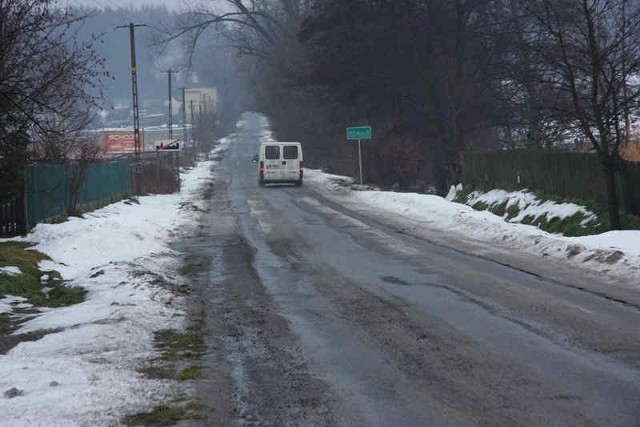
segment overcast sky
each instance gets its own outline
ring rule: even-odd
[[[128,8],[132,6],[139,7],[146,5],[165,5],[172,10],[179,10],[185,3],[190,4],[196,3],[194,1],[186,0],[188,1],[182,0],[66,0],[66,3],[70,5],[80,5],[90,7],[97,7],[104,8],[109,7],[113,9],[122,7],[124,8]]]

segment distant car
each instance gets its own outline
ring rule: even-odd
[[[302,185],[303,175],[303,156],[301,143],[297,142],[270,142],[266,143],[261,143],[258,157],[259,167],[259,184],[263,186],[269,183],[292,183],[298,186]]]
[[[259,155],[257,154],[253,157],[252,161],[253,163],[257,163],[259,160]]]

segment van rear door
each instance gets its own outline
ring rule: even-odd
[[[282,165],[281,154],[281,149],[280,145],[274,144],[264,145],[264,179],[268,181],[277,181],[281,180],[281,169]]]
[[[292,145],[282,145],[282,176],[283,174],[282,180],[291,181],[295,181],[299,180],[300,168],[300,151],[298,145],[290,144]]]

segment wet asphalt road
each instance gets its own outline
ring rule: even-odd
[[[445,426],[449,425],[640,426],[640,309],[634,300],[615,299],[578,289],[583,278],[575,275],[575,283],[561,283],[443,246],[398,230],[376,218],[365,217],[340,206],[309,185],[258,187],[256,165],[251,162],[259,140],[258,122],[249,120],[236,136],[216,171],[216,178],[204,195],[211,208],[203,217],[199,235],[183,243],[186,249],[202,266],[194,300],[207,319],[206,377],[198,386],[204,418],[192,424],[209,425]]]

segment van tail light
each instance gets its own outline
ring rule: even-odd
[[[259,171],[260,173],[264,173],[264,161],[260,161],[259,167]]]
[[[300,161],[299,166],[299,170],[302,171],[303,171],[304,167],[303,165],[303,161]]]

